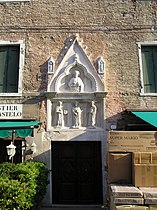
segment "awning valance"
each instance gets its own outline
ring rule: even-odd
[[[149,112],[145,111],[133,111],[132,113],[136,115],[138,117],[150,124],[156,127],[157,127],[157,112],[153,111],[151,112],[150,110]]]
[[[18,137],[25,138],[27,136],[33,136],[33,128],[36,126],[41,124],[41,122],[33,121],[0,121],[0,138],[8,138],[8,137],[12,138],[12,131],[15,130],[14,138]]]

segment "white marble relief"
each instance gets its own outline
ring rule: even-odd
[[[76,70],[72,72],[72,77],[69,82],[68,85],[71,91],[74,92],[83,92],[84,90],[84,84],[81,78],[80,77],[80,72]]]
[[[92,128],[97,128],[94,130],[101,128],[104,122],[103,117],[103,99],[106,94],[104,91],[104,84],[102,78],[99,74],[103,74],[104,72],[105,63],[103,63],[103,59],[98,60],[100,61],[99,66],[97,62],[97,68],[93,65],[84,51],[77,38],[78,37],[73,37],[73,39],[69,39],[68,45],[67,43],[64,48],[64,53],[61,53],[59,57],[62,58],[55,62],[54,71],[51,76],[47,89],[47,96],[48,100],[47,105],[47,126],[48,130],[55,129],[70,129],[77,133],[76,129],[91,129],[90,131],[92,132]],[[49,72],[52,72],[52,69],[50,68]],[[94,101],[96,101],[96,106],[94,102]],[[64,100],[64,104],[62,103]]]
[[[78,128],[78,130],[81,126],[81,115],[82,111],[80,107],[78,102],[76,101],[74,106],[72,107],[73,119],[73,124],[72,128]]]
[[[56,107],[56,111],[57,125],[55,125],[59,128],[63,127],[64,126],[64,122],[63,109],[62,103],[63,102],[59,101],[57,106]]]
[[[94,101],[92,101],[91,104],[90,111],[89,109],[88,123],[88,128],[96,128],[95,124],[96,126],[96,120],[97,108]]]
[[[102,109],[102,105],[99,100],[99,102],[95,100],[88,100],[90,101],[82,100],[72,100],[70,99],[66,101],[64,98],[64,104],[62,100],[60,100],[52,102],[51,110],[51,116],[53,116],[51,122],[51,127],[55,129],[61,129],[65,130],[66,129],[96,129],[100,128],[103,122],[101,119],[102,113],[103,113]],[[99,119],[101,120],[96,120]]]

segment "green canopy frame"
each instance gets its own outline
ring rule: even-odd
[[[12,138],[12,134],[14,129],[15,131],[14,137],[16,138],[18,137],[25,138],[27,136],[33,136],[33,131],[34,127],[38,126],[42,123],[41,122],[33,121],[1,121],[0,124],[0,138]]]

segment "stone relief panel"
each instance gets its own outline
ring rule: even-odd
[[[65,42],[64,51],[59,55],[58,59],[55,63],[54,70],[52,76],[49,81],[46,94],[47,98],[47,130],[60,129],[88,129],[91,131],[95,129],[103,128],[104,122],[104,99],[106,95],[104,88],[104,81],[102,77],[100,77],[100,73],[104,72],[98,72],[93,64],[90,60],[79,42],[79,37],[73,35],[73,39],[67,39],[68,43]],[[100,70],[102,71],[102,67]]]
[[[71,65],[67,67],[63,74],[60,75],[56,81],[56,83],[55,88],[57,92],[77,92],[75,93],[84,92],[95,92],[97,89],[97,85],[95,80],[93,76],[87,72],[86,68],[80,65],[76,62],[75,63],[71,68]]]
[[[66,102],[59,101],[55,102],[52,102],[52,114],[51,112],[52,119],[51,126],[55,129],[65,129],[78,129],[82,128],[95,129],[99,127],[102,127],[103,123],[100,119],[101,119],[102,111],[102,103],[100,102],[91,101],[87,102],[78,101],[74,101]]]
[[[98,72],[94,65],[89,59],[86,54],[77,40],[77,36],[75,40],[73,40],[73,41],[69,47],[68,49],[66,45],[66,51],[65,53],[61,53],[59,57],[58,56],[59,62],[57,59],[54,71],[54,73],[51,78],[49,76],[49,83],[47,89],[48,92],[60,92],[64,90],[64,91],[68,92],[70,91],[67,85],[65,85],[70,80],[68,79],[72,77],[74,70],[79,71],[79,77],[83,80],[84,86],[84,92],[100,92],[104,91],[104,83],[103,79]],[[102,72],[102,67],[101,70]]]

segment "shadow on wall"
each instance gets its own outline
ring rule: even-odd
[[[48,61],[48,60],[44,62],[46,63],[44,63],[39,66],[40,68],[40,74],[39,72],[36,76],[37,81],[41,82],[40,83],[40,86],[38,90],[38,92],[41,92],[39,93],[46,91],[47,91],[48,81]]]
[[[130,111],[125,110],[124,112],[118,113],[118,114],[106,119],[105,122],[106,127],[106,131],[112,130],[131,131],[155,131],[157,128],[151,125],[140,118],[136,116]]]
[[[127,126],[129,123],[130,121],[130,124],[132,120],[132,116],[125,110],[126,111],[123,111],[106,119],[104,123],[105,123],[106,127],[106,131],[115,130],[127,130]]]
[[[46,62],[39,66],[40,68],[40,72],[36,75],[36,79],[40,84],[38,90],[34,93],[33,93],[32,97],[30,94],[29,97],[28,96],[24,102],[23,100],[23,104],[36,104],[42,101],[45,97],[45,92],[47,91],[48,81],[48,76],[47,72],[48,66],[48,59]],[[34,95],[35,93],[35,97]]]
[[[34,158],[27,159],[31,161],[33,160],[34,161],[42,162],[46,163],[48,168],[49,168],[50,156],[50,150],[46,150],[48,151],[45,151],[38,155],[33,157]]]
[[[52,176],[51,174],[51,170],[50,163],[51,165],[50,156],[50,150],[48,150],[36,156],[32,159],[29,161],[36,161],[45,163],[47,168],[48,168],[49,172],[49,175],[48,180],[49,184],[47,186],[47,191],[45,196],[43,200],[42,200],[40,205],[45,205],[43,204],[50,205],[50,194],[51,188],[50,190],[51,176]]]

